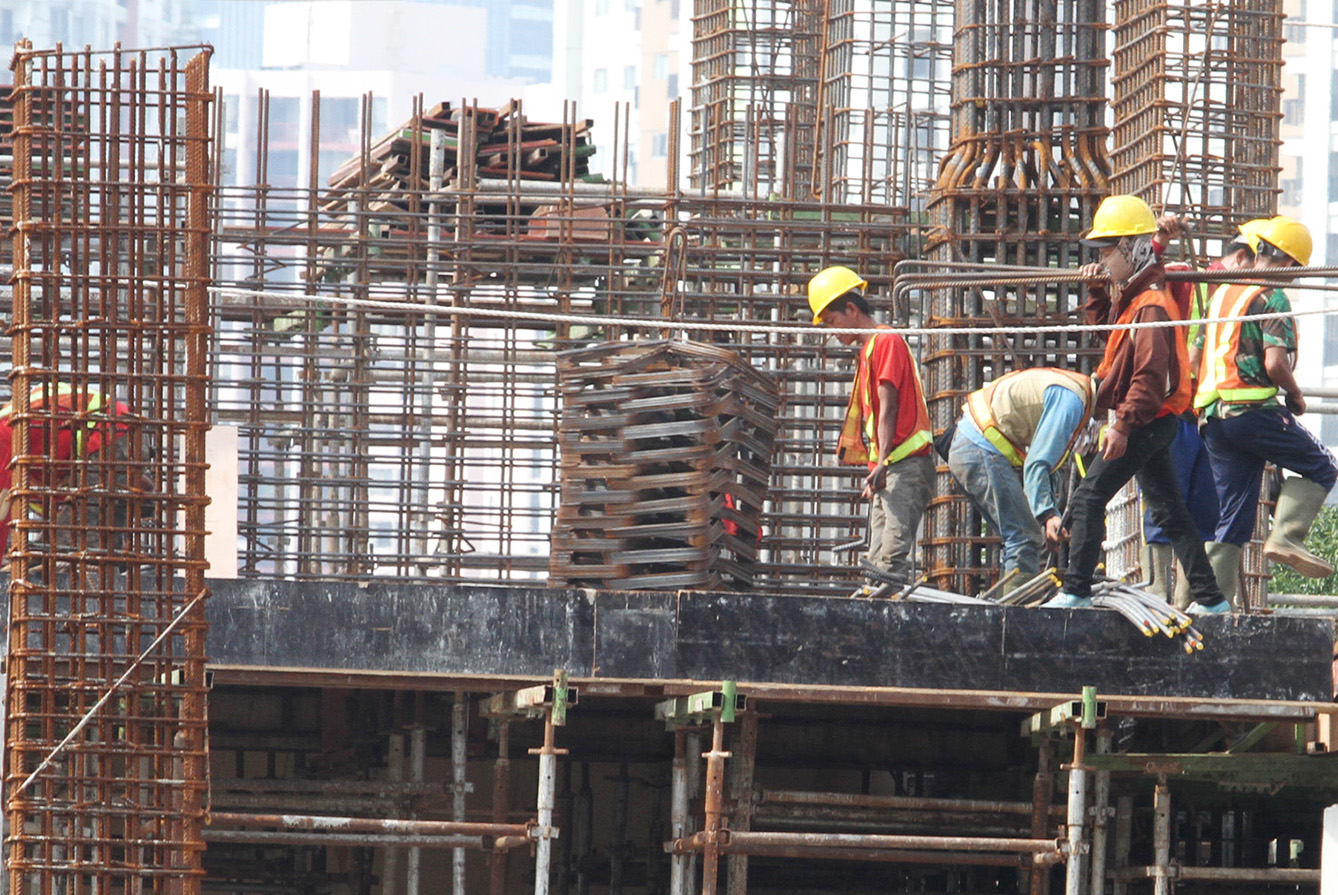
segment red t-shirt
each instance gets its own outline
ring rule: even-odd
[[[48,452],[47,425],[29,422],[29,454],[33,456],[45,456],[53,463],[47,467],[57,479],[56,485],[71,472],[70,461],[74,460],[75,448],[74,422],[63,422],[55,427],[53,444]],[[10,415],[0,416],[0,490],[11,491],[13,483],[13,463],[15,433]],[[125,423],[104,423],[89,427],[85,424],[83,449],[86,455],[95,455],[109,434],[111,441],[119,440],[126,432]],[[9,545],[11,509],[0,520],[0,563]],[[118,401],[114,406],[113,415],[127,414],[129,406]],[[40,473],[34,470],[29,479],[30,485],[41,486]],[[62,394],[58,400],[67,407],[72,399]]]
[[[894,445],[904,443],[927,419],[927,409],[919,381],[913,366],[914,361],[902,336],[895,331],[875,333],[872,353],[869,359],[869,372],[862,371],[861,381],[870,383],[862,396],[864,420],[877,420],[879,405],[877,387],[879,383],[889,383],[897,389],[898,406],[894,434]],[[870,449],[870,470],[876,465],[877,453],[871,444]],[[859,352],[859,364],[865,364],[867,346]],[[926,455],[932,446],[926,445],[913,456]]]

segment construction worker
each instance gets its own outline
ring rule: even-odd
[[[1061,520],[1054,491],[1053,474],[1068,457],[1090,418],[1095,396],[1090,376],[1059,368],[1036,368],[1010,372],[969,395],[948,453],[948,468],[986,521],[1002,535],[1004,580],[1017,571],[1029,578],[1040,571],[1039,557],[1042,543],[1057,549],[1061,540]]]
[[[1176,435],[1171,447],[1172,460],[1185,502],[1201,538],[1206,544],[1213,541],[1220,514],[1209,458],[1199,431],[1197,417],[1192,410],[1180,415]],[[1145,508],[1143,516],[1144,551],[1142,561],[1148,589],[1184,610],[1192,600],[1183,570],[1176,576],[1173,593],[1170,586],[1171,571],[1175,563],[1169,536],[1153,521],[1150,511]],[[1246,269],[1254,264],[1258,229],[1268,221],[1259,218],[1241,225],[1236,236],[1225,247],[1220,257],[1206,266],[1207,271]],[[1179,281],[1169,284],[1171,294],[1185,317],[1195,320],[1205,317],[1214,285]],[[1175,238],[1183,235],[1184,225],[1178,215],[1164,214],[1158,218],[1159,231],[1154,240],[1162,250]],[[1190,372],[1196,378],[1198,365],[1192,345],[1202,327],[1189,327],[1186,337],[1190,345]],[[1193,270],[1187,263],[1165,264],[1166,270]],[[1218,584],[1231,599],[1219,574]]]
[[[1105,514],[1108,501],[1136,474],[1157,523],[1169,533],[1176,556],[1184,567],[1195,599],[1190,612],[1222,612],[1230,609],[1214,579],[1204,549],[1181,495],[1169,450],[1176,431],[1176,417],[1190,407],[1191,393],[1187,347],[1182,333],[1172,326],[1140,329],[1114,329],[1107,334],[1104,355],[1096,374],[1100,381],[1094,407],[1113,412],[1113,420],[1104,431],[1102,449],[1070,500],[1072,515],[1070,560],[1061,593],[1045,605],[1060,608],[1090,607],[1093,578],[1106,533]],[[1138,197],[1123,195],[1105,198],[1094,216],[1092,229],[1082,242],[1099,250],[1100,263],[1083,268],[1095,278],[1103,268],[1114,290],[1097,281],[1090,285],[1085,309],[1090,322],[1111,324],[1154,323],[1181,319],[1178,308],[1165,286],[1164,273],[1151,239],[1159,227],[1149,206]]]
[[[899,579],[910,580],[913,565],[911,555],[920,521],[933,492],[932,432],[918,369],[903,338],[887,326],[877,324],[865,295],[868,283],[850,268],[834,266],[817,273],[808,283],[808,297],[814,324],[846,329],[879,329],[875,334],[840,333],[837,337],[843,345],[860,345],[845,421],[836,450],[841,463],[864,465],[867,469],[861,496],[871,500],[868,563]]]
[[[1277,500],[1272,529],[1263,549],[1266,557],[1310,577],[1327,577],[1335,572],[1331,562],[1305,550],[1304,539],[1338,477],[1338,467],[1332,454],[1295,418],[1306,410],[1306,401],[1292,373],[1297,345],[1292,317],[1230,322],[1229,318],[1291,312],[1290,303],[1281,287],[1227,284],[1215,290],[1201,340],[1199,380],[1194,402],[1201,415],[1203,436],[1210,457],[1221,513],[1209,554],[1227,593],[1238,592],[1240,549],[1253,533],[1264,465],[1266,461],[1299,474],[1285,480]],[[1312,248],[1310,232],[1301,222],[1282,216],[1271,219],[1259,234],[1255,270],[1308,265]]]
[[[129,415],[129,408],[123,401],[107,402],[95,387],[78,388],[63,384],[54,388],[43,386],[34,389],[29,398],[29,410],[51,413],[52,422],[30,420],[28,425],[29,455],[45,459],[29,467],[28,486],[53,489],[74,486],[93,492],[103,488],[120,493],[104,505],[110,509],[112,528],[122,528],[128,522],[126,492],[132,488],[141,492],[149,490],[148,478],[141,474],[132,476],[127,421],[115,419]],[[8,553],[11,521],[18,513],[13,498],[13,459],[17,448],[12,402],[0,409],[0,557]],[[104,504],[96,498],[87,503],[79,526],[95,541]],[[29,512],[40,517],[42,507],[33,505]],[[65,525],[64,520],[46,519],[51,523]],[[82,476],[76,466],[85,461]],[[146,452],[141,451],[140,460],[148,458]]]

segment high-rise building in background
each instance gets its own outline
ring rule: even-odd
[[[1338,137],[1334,123],[1338,116],[1338,68],[1333,51],[1338,32],[1335,28],[1335,5],[1329,0],[1285,0],[1284,82],[1279,212],[1304,221],[1314,236],[1313,266],[1338,263],[1338,216],[1331,207],[1338,199]],[[1338,314],[1298,322],[1298,382],[1305,390],[1338,383]],[[1291,290],[1292,305],[1297,311],[1338,306],[1338,296],[1314,290]],[[1338,416],[1309,414],[1301,418],[1329,445],[1338,447]]]
[[[522,94],[523,87],[551,64],[551,37],[541,39],[547,25],[534,30],[510,29],[509,49],[494,58],[491,24],[522,8],[522,4],[492,0],[475,5],[417,0],[317,0],[279,3],[245,0],[217,2],[208,23],[218,29],[213,39],[224,65],[214,67],[214,82],[224,90],[224,183],[266,182],[280,190],[309,185],[313,160],[320,185],[341,163],[361,150],[357,139],[364,113],[370,118],[371,132],[378,135],[412,118],[414,100],[421,95],[425,104],[473,102],[498,106]],[[264,120],[268,127],[268,165],[264,172],[255,171],[257,138]],[[441,52],[442,34],[490,35],[489,40],[453,40],[450,53]],[[314,150],[311,114],[319,90],[320,133]],[[259,10],[263,39],[258,49],[251,44],[254,10]],[[538,6],[525,6],[519,21],[538,22]],[[496,73],[506,70],[537,73],[505,77]],[[286,201],[281,191],[272,200]]]
[[[592,136],[599,149],[590,166],[608,177],[614,174],[635,186],[664,187],[669,161],[669,104],[686,94],[691,72],[692,0],[556,0],[554,12],[553,83],[526,90],[527,107],[538,117],[560,116],[564,99],[576,102],[576,116],[595,121]]]
[[[195,0],[0,0],[0,41],[10,44],[27,37],[37,48],[54,47],[58,42],[68,49],[89,46],[96,50],[110,49],[118,42],[129,48],[164,46],[194,42]]]

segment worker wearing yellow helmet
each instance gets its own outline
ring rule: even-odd
[[[1192,408],[1180,415],[1177,432],[1171,447],[1172,460],[1183,498],[1211,562],[1216,548],[1211,547],[1220,515],[1210,460],[1199,430],[1198,419]],[[1192,602],[1187,577],[1181,569],[1176,576],[1173,591],[1170,583],[1175,560],[1169,536],[1158,526],[1144,500],[1143,527],[1144,545],[1141,558],[1144,579],[1148,590],[1184,609]],[[1240,225],[1235,235],[1227,242],[1218,258],[1206,266],[1210,272],[1251,268],[1254,263],[1260,229],[1268,223],[1268,219],[1254,219]],[[1204,317],[1218,284],[1180,280],[1168,283],[1168,287],[1180,310],[1194,321]],[[1168,247],[1171,240],[1185,235],[1186,225],[1178,214],[1166,213],[1158,216],[1159,231],[1154,238],[1162,249]],[[1191,376],[1196,376],[1199,364],[1194,343],[1199,338],[1201,326],[1189,326],[1187,336]],[[1193,271],[1192,266],[1181,261],[1164,264],[1166,271]],[[1215,575],[1229,598],[1222,573]]]
[[[1225,590],[1238,590],[1240,548],[1252,536],[1265,462],[1298,474],[1285,480],[1277,499],[1272,529],[1264,548],[1265,556],[1310,577],[1327,577],[1335,572],[1331,561],[1305,550],[1304,539],[1338,477],[1338,464],[1332,454],[1295,418],[1306,410],[1306,401],[1293,373],[1297,343],[1292,317],[1234,321],[1230,319],[1292,312],[1290,302],[1281,287],[1227,284],[1215,290],[1199,348],[1201,356],[1195,404],[1203,420],[1203,436],[1209,454],[1221,511],[1214,544],[1209,546]],[[1309,230],[1299,221],[1279,215],[1258,228],[1255,270],[1308,265],[1313,247]]]
[[[867,281],[849,268],[833,265],[816,274],[808,283],[808,298],[815,325],[877,332],[844,332],[836,334],[842,345],[860,345],[845,421],[836,450],[841,463],[865,466],[862,496],[871,500],[868,563],[893,576],[909,581],[913,569],[912,552],[919,523],[933,492],[934,467],[930,454],[932,433],[917,364],[900,334],[877,323],[865,295]]]
[[[1103,447],[1069,502],[1072,520],[1070,558],[1061,593],[1046,605],[1058,608],[1089,607],[1095,570],[1104,547],[1106,504],[1136,475],[1156,521],[1168,533],[1174,552],[1185,569],[1194,599],[1191,610],[1212,612],[1230,609],[1214,580],[1212,570],[1175,478],[1170,450],[1177,428],[1177,417],[1190,406],[1191,393],[1187,347],[1183,333],[1174,327],[1127,329],[1130,324],[1164,322],[1185,319],[1166,287],[1164,271],[1152,240],[1159,227],[1151,208],[1138,196],[1110,196],[1099,205],[1084,243],[1098,250],[1101,262],[1082,268],[1091,278],[1085,310],[1090,323],[1112,325],[1097,374],[1096,411],[1109,411],[1113,418],[1106,431]],[[1045,524],[1045,537],[1051,542],[1063,536],[1061,519],[1052,516]]]

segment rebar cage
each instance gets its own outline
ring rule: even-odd
[[[213,153],[207,49],[96,53],[32,50],[24,44],[14,60],[13,401],[4,421],[14,431],[6,743],[7,871],[13,892],[199,891],[206,782],[203,510],[209,317],[207,252],[212,225],[210,167]]]

